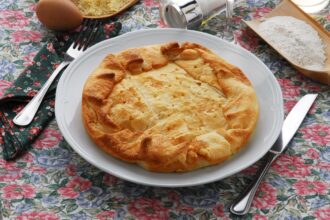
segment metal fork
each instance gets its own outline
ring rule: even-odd
[[[85,19],[83,22],[81,29],[76,38],[64,55],[64,61],[60,63],[60,64],[55,70],[49,78],[44,85],[34,97],[16,116],[13,121],[16,125],[23,126],[30,124],[34,117],[46,93],[56,77],[63,69],[67,67],[70,63],[84,52],[96,38],[101,23],[97,20]]]

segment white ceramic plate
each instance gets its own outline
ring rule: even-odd
[[[146,30],[131,32],[109,40],[104,41],[90,48],[80,57],[72,62],[62,75],[57,88],[55,111],[58,125],[65,139],[78,154],[92,164],[101,169],[120,178],[137,183],[148,185],[168,187],[175,187],[188,186],[202,184],[222,179],[238,172],[251,165],[262,157],[268,151],[279,135],[283,121],[283,107],[282,94],[278,83],[270,70],[255,56],[243,48],[230,44],[214,36],[207,34],[195,31],[176,29],[150,29]],[[129,164],[116,159],[106,154],[93,143],[84,129],[81,118],[81,102],[83,85],[88,76],[99,64],[107,54],[117,52],[127,48],[167,42],[174,40],[180,42],[188,41],[201,44],[217,53],[231,63],[241,68],[252,83],[257,94],[260,106],[260,115],[256,129],[251,139],[246,147],[232,158],[221,164],[185,173],[157,173],[147,171],[134,164]]]

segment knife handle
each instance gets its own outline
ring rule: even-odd
[[[271,152],[267,153],[267,154],[264,162],[256,174],[256,179],[252,181],[252,182],[247,188],[241,196],[237,198],[237,200],[232,204],[230,208],[230,212],[237,215],[244,215],[248,212],[253,200],[255,194],[263,178],[268,171],[271,166],[272,163],[279,155]]]

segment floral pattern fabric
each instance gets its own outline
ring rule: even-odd
[[[176,188],[164,188],[144,186],[128,182],[106,173],[91,165],[74,152],[62,137],[55,120],[52,120],[33,143],[28,151],[15,161],[2,160],[4,151],[0,150],[0,209],[4,219],[140,219],[144,220],[159,219],[241,219],[229,213],[229,207],[233,201],[253,179],[260,162],[236,174],[222,180],[200,186]],[[284,101],[284,108],[286,115],[302,96],[308,93],[319,93],[318,98],[292,141],[287,151],[276,160],[261,185],[255,197],[250,212],[242,219],[325,219],[330,219],[330,113],[330,87],[312,81],[298,72],[239,20],[259,17],[268,12],[278,4],[280,0],[246,0],[238,2],[235,9],[233,26],[235,37],[240,45],[253,53],[268,66],[277,79],[282,89]],[[43,27],[38,21],[35,15],[35,0],[0,0],[0,96],[12,85],[22,71],[34,63],[33,58],[54,34]],[[138,29],[165,27],[159,18],[159,2],[155,0],[143,0],[116,18],[122,23],[121,34]],[[221,37],[223,30],[224,14],[220,14],[207,22],[200,30]],[[313,17],[328,30],[330,30],[330,5]]]
[[[55,90],[59,77],[53,82],[42,102],[32,122],[26,127],[16,126],[12,123],[12,119],[20,112],[31,98],[37,94],[37,92],[47,80],[56,68],[63,60],[63,55],[72,43],[77,34],[74,30],[72,33],[66,34],[62,34],[52,39],[42,47],[33,60],[32,64],[25,69],[24,70],[15,81],[15,82],[6,89],[3,95],[0,99],[0,146],[3,150],[3,158],[7,160],[11,160],[16,158],[27,151],[31,145],[43,130],[49,121],[54,118]],[[121,23],[116,22],[110,24],[106,23],[103,28],[99,30],[99,41],[111,37],[117,36],[121,28]]]

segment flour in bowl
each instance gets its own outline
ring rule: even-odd
[[[262,36],[275,46],[275,48],[285,56],[291,61],[303,67],[308,69],[319,70],[323,69],[326,58],[324,45],[321,39],[318,34],[310,25],[303,21],[290,16],[277,16],[268,18],[259,25],[259,30]]]

